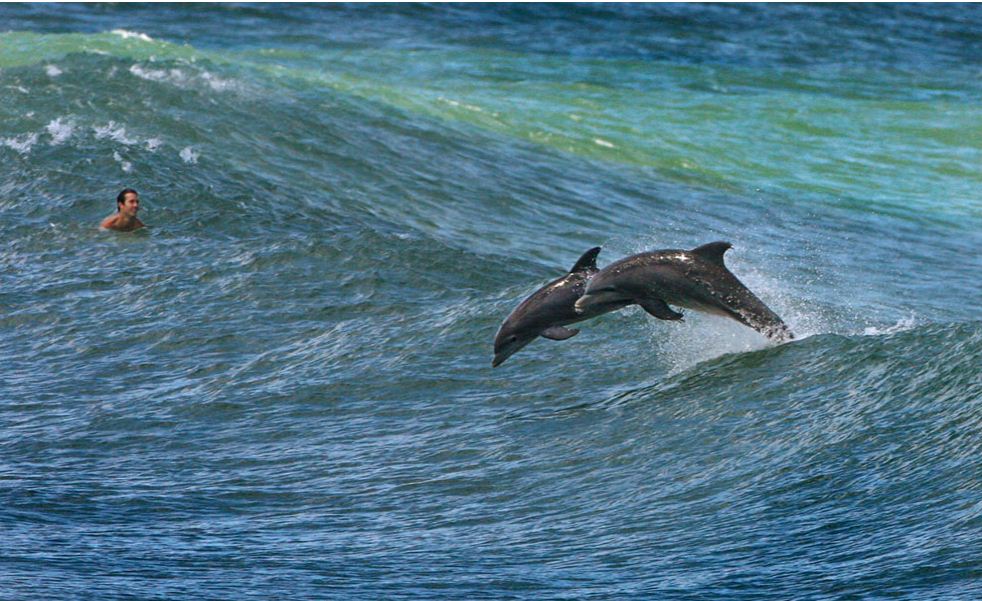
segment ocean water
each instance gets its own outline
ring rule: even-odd
[[[982,599],[982,8],[975,5],[215,5],[0,5],[0,590],[1,599]],[[799,335],[778,346],[737,323],[689,311],[685,323],[658,322],[634,307],[590,321],[569,341],[538,340],[492,370],[492,340],[501,321],[524,297],[571,266],[585,249],[602,244],[600,265],[646,249],[689,248],[715,240],[729,240],[728,266]],[[126,235],[97,229],[123,186],[139,189],[146,230]]]

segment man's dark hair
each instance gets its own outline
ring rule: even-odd
[[[124,203],[125,201],[126,194],[131,193],[139,195],[136,190],[129,188],[125,188],[118,194],[116,199],[117,205],[117,212],[121,211],[120,210],[120,205]]]

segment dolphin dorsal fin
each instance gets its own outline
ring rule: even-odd
[[[596,270],[596,259],[602,247],[594,247],[584,253],[570,270],[570,273],[575,273],[585,271]]]
[[[731,243],[723,241],[716,241],[695,248],[690,252],[709,262],[725,267],[723,254],[732,247]]]

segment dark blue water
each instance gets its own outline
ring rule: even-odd
[[[976,599],[982,597],[982,286],[982,66],[982,11],[974,5],[1,5],[0,10],[0,468],[0,599]],[[586,249],[601,244],[600,266],[640,250],[693,247],[716,239],[733,242],[726,264],[799,335],[778,346],[738,323],[690,311],[684,323],[655,321],[635,307],[586,322],[576,339],[536,341],[492,370],[492,340],[502,320],[528,294],[567,271]],[[127,234],[98,230],[121,187],[139,189],[146,230]]]

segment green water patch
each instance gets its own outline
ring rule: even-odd
[[[45,35],[19,32],[0,34],[0,68],[47,64],[74,53],[93,53],[152,63],[203,61],[264,82],[313,103],[323,88],[457,128],[474,128],[580,158],[654,170],[664,179],[749,196],[760,190],[774,191],[777,198],[809,198],[814,203],[901,214],[913,207],[947,217],[982,217],[976,191],[982,180],[977,167],[982,159],[982,115],[974,84],[936,75],[860,68],[810,71],[605,59],[513,53],[486,49],[399,50],[368,48],[268,48],[240,51],[204,51],[123,31],[106,33]]]
[[[831,204],[876,209],[914,205],[927,210],[974,216],[982,214],[974,193],[982,179],[976,167],[982,157],[981,116],[974,88],[920,74],[858,70],[851,74],[840,69],[826,74],[789,71],[761,72],[745,68],[628,61],[572,60],[567,57],[530,56],[488,51],[327,51],[316,54],[267,52],[260,59],[269,74],[335,90],[446,122],[465,124],[580,157],[654,169],[669,179],[738,193],[767,188],[824,199]]]
[[[203,56],[203,53],[191,47],[153,39],[144,34],[118,30],[114,32],[91,34],[41,34],[29,32],[12,32],[0,33],[0,69],[40,64],[60,59],[72,54],[85,53],[106,55],[137,60],[174,60],[179,59],[192,60]]]

